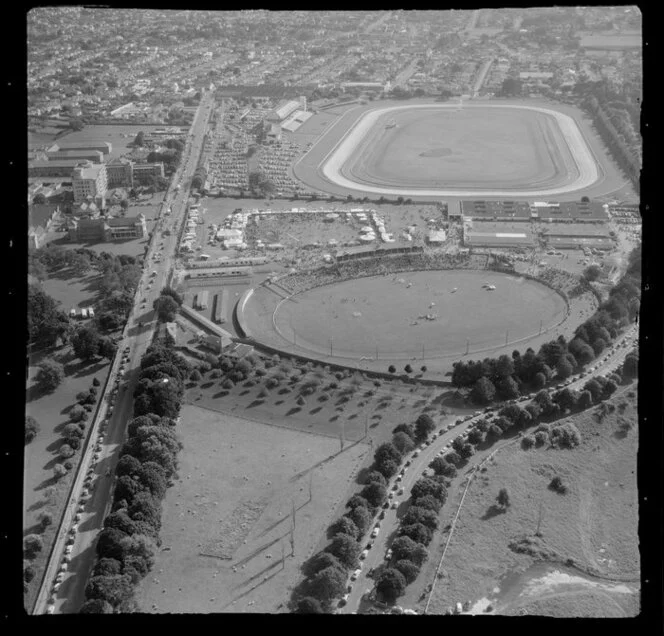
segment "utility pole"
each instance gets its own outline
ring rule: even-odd
[[[506,335],[505,342],[506,346],[508,344],[508,340],[509,330],[506,330]]]
[[[537,527],[536,536],[541,536],[540,527],[541,529],[542,513],[543,511],[542,506],[542,502],[540,502],[538,517],[538,523]]]

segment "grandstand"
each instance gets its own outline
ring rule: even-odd
[[[297,110],[281,123],[281,128],[290,132],[294,132],[305,122],[314,114],[312,113],[301,110]]]

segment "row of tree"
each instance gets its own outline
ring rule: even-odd
[[[135,588],[153,567],[156,549],[161,545],[161,503],[177,469],[177,456],[182,447],[175,430],[183,392],[183,380],[191,371],[189,364],[173,350],[169,343],[161,341],[149,347],[142,359],[139,386],[135,392],[134,417],[128,424],[127,439],[122,449],[116,472],[116,482],[112,512],[106,518],[96,546],[97,560],[85,590],[86,600],[81,609],[81,613],[130,613],[138,610],[134,595]]]
[[[415,443],[426,439],[435,427],[430,415],[422,414],[414,425],[404,424],[394,429],[393,442],[383,444],[375,451],[373,467],[367,476],[362,490],[350,498],[346,505],[348,512],[330,526],[329,531],[332,540],[325,550],[313,556],[305,565],[304,570],[307,578],[301,586],[302,594],[295,604],[295,611],[299,613],[318,613],[330,611],[334,600],[344,593],[349,572],[357,567],[362,547],[361,541],[368,531],[380,507],[388,499],[387,486],[389,478],[395,474],[404,455],[414,448]],[[389,582],[394,576],[389,572],[377,582],[388,594]],[[397,583],[405,576],[397,569]]]
[[[594,314],[575,330],[573,339],[569,342],[561,335],[556,339],[543,344],[537,353],[529,347],[523,355],[516,349],[511,356],[502,355],[497,358],[486,358],[480,361],[459,361],[453,365],[452,384],[457,387],[472,387],[470,398],[475,404],[488,404],[495,399],[510,400],[530,391],[540,389],[553,379],[564,380],[591,362],[613,343],[621,330],[637,317],[639,311],[641,254],[640,248],[636,248],[630,256],[628,269],[618,284],[611,289],[607,300],[602,303]]]
[[[422,477],[412,486],[408,511],[401,521],[396,538],[391,545],[392,555],[391,561],[386,565],[378,568],[375,576],[377,592],[384,601],[392,603],[405,592],[406,586],[415,581],[422,566],[428,557],[427,549],[439,524],[438,515],[447,498],[448,481],[455,473],[446,470],[446,474],[436,472],[433,477]],[[394,429],[392,445],[405,454],[410,453],[416,445],[426,440],[436,427],[430,415],[423,414],[416,420],[415,425],[401,424]]]

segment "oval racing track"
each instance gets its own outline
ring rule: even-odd
[[[379,195],[471,197],[478,195],[478,189],[441,189],[377,186],[348,179],[343,172],[343,168],[381,117],[392,112],[404,110],[442,108],[458,108],[457,104],[412,104],[371,110],[361,115],[349,130],[321,162],[318,167],[318,171],[325,179],[334,184],[350,190],[374,193]],[[601,175],[594,157],[576,123],[572,117],[556,111],[535,106],[500,104],[483,104],[481,105],[467,105],[466,109],[479,108],[498,108],[525,109],[542,113],[554,118],[574,159],[578,172],[578,178],[571,183],[546,189],[514,190],[480,190],[483,196],[509,197],[553,196],[585,189],[596,183]]]

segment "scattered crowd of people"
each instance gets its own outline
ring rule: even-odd
[[[279,280],[279,285],[294,294],[335,282],[340,282],[366,276],[376,276],[405,271],[417,271],[447,269],[486,269],[488,260],[487,255],[455,254],[449,254],[438,252],[424,252],[420,253],[400,254],[389,256],[371,256],[365,259],[358,259],[336,264],[330,267],[324,267],[308,272],[301,272],[293,273]]]

